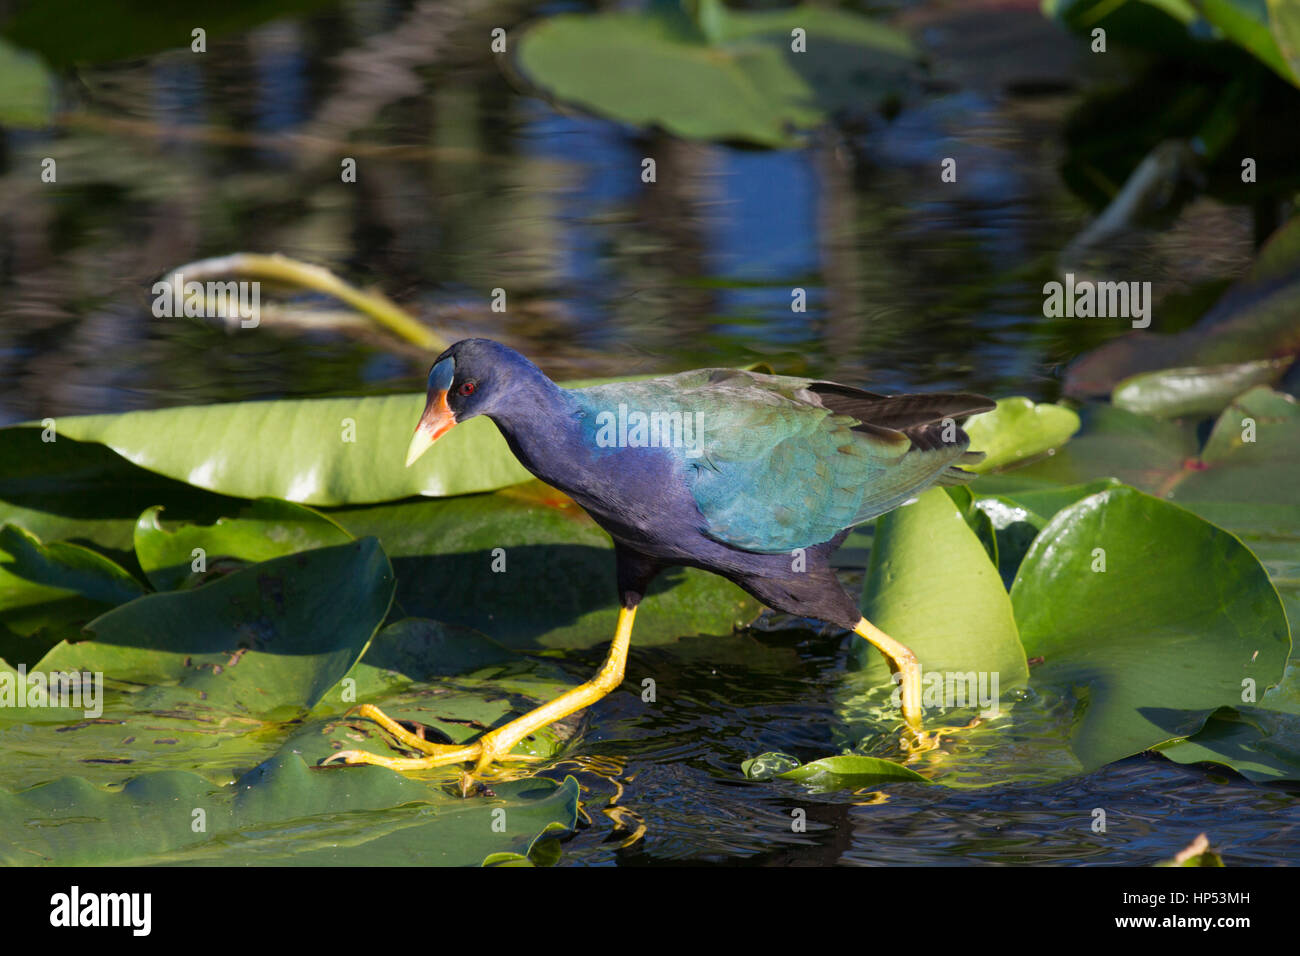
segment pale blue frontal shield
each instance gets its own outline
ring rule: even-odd
[[[449,390],[453,380],[455,371],[454,358],[448,357],[434,364],[428,379],[428,387],[431,393]]]

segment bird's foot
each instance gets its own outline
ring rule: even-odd
[[[900,738],[900,747],[905,757],[904,763],[912,763],[921,759],[923,755],[934,754],[930,762],[940,759],[948,753],[940,749],[945,742],[967,730],[978,725],[981,721],[979,717],[975,717],[965,725],[937,727],[927,731],[909,728]]]
[[[474,762],[473,772],[462,776],[462,790],[466,790],[475,780],[492,776],[495,764],[510,761],[533,761],[541,759],[532,755],[510,753],[517,741],[501,733],[505,728],[488,732],[472,743],[460,745],[434,743],[409,730],[372,705],[366,704],[354,709],[351,714],[374,721],[406,747],[425,755],[421,757],[388,757],[360,750],[339,751],[322,760],[321,765],[378,765],[397,771],[423,770],[463,763]]]

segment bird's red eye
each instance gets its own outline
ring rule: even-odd
[[[458,393],[463,396],[467,396],[472,395],[475,391],[476,387],[475,383],[471,381],[468,381],[461,384],[458,389]]]

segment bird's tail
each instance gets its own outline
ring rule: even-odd
[[[981,462],[986,456],[984,452],[976,451],[968,451],[962,454],[955,465],[951,465],[944,470],[935,481],[936,485],[946,487],[964,485],[969,483],[979,476],[975,473],[967,471],[957,466],[962,464],[971,465]]]

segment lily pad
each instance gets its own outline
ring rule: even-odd
[[[514,649],[594,647],[610,641],[618,614],[611,539],[569,498],[539,482],[486,495],[417,501],[330,512],[332,518],[355,535],[377,535],[394,561],[398,579],[397,604],[406,614],[475,629]],[[672,642],[689,635],[727,633],[758,616],[759,604],[730,582],[704,571],[677,568],[659,575],[639,609],[633,640],[639,646]]]
[[[925,777],[899,764],[883,759],[859,755],[843,755],[819,759],[778,775],[777,778],[797,781],[814,788],[823,790],[852,789],[890,781],[929,782]]]
[[[241,509],[237,518],[221,518],[212,526],[183,525],[173,531],[166,530],[159,521],[163,508],[156,506],[145,511],[137,521],[134,538],[137,559],[154,587],[159,590],[175,589],[193,574],[196,551],[202,554],[204,565],[219,558],[233,558],[252,563],[301,551],[341,544],[353,539],[350,535],[327,517],[306,507],[275,499],[260,499]]]
[[[145,593],[145,587],[114,562],[92,550],[64,542],[43,543],[34,535],[14,525],[0,526],[0,655],[15,663],[32,663],[59,640],[76,636],[85,623],[111,607],[131,601]]]
[[[1019,461],[1039,455],[1065,444],[1078,429],[1081,422],[1075,412],[1062,406],[1033,402],[1023,397],[999,399],[993,411],[974,416],[967,422],[965,429],[971,440],[970,449],[985,452],[985,460],[965,468],[978,473],[987,473]]]
[[[922,494],[917,502],[881,517],[877,523],[870,564],[863,588],[863,614],[875,625],[912,649],[926,672],[997,672],[1001,687],[1010,687],[1027,679],[1028,672],[1008,596],[985,549],[943,489],[933,489]],[[885,658],[861,639],[855,639],[852,654],[867,670],[867,681],[878,684],[890,680]]]
[[[1127,379],[1117,385],[1112,395],[1112,404],[1127,411],[1163,418],[1218,415],[1232,399],[1255,386],[1276,384],[1295,360],[1288,357],[1225,365],[1173,368],[1141,374]]]
[[[374,538],[289,556],[251,566],[193,590],[149,595],[99,617],[88,626],[95,640],[56,645],[37,666],[41,671],[92,672],[149,686],[136,703],[147,709],[156,697],[166,696],[171,706],[202,714],[236,714],[265,719],[283,719],[308,711],[357,661],[387,613],[394,587],[392,568]]]
[[[1281,601],[1259,562],[1235,537],[1184,510],[1128,487],[1095,494],[1058,513],[1045,527],[1024,560],[1010,595],[1026,654],[1044,659],[1034,672],[1033,685],[1068,689],[1077,698],[1079,710],[1070,746],[1086,771],[1198,731],[1214,710],[1241,702],[1245,680],[1263,688],[1280,682],[1292,644]]]
[[[411,469],[404,467],[404,452],[424,405],[423,395],[230,403],[60,419],[59,433],[80,441],[100,442],[141,467],[198,487],[240,498],[273,497],[306,504],[333,505],[388,501],[416,495],[455,495],[495,489],[530,479],[489,419],[475,418],[452,430]]]
[[[1002,580],[1009,590],[1024,556],[1048,520],[1063,508],[1083,498],[1120,484],[1113,479],[1102,479],[1091,483],[1032,491],[1023,491],[1000,495],[983,495],[981,487],[968,486],[965,490],[972,495],[972,507],[986,516],[996,541],[994,555]]]
[[[491,799],[464,800],[379,768],[316,769],[286,755],[252,769],[232,787],[217,789],[198,775],[167,770],[135,777],[118,791],[100,789],[74,776],[18,793],[0,793],[0,826],[6,834],[0,857],[5,865],[199,864],[212,862],[272,865],[475,865],[492,853],[511,852],[526,856],[539,839],[575,828],[579,787],[571,776],[562,784],[536,779],[498,785]]]
[[[245,503],[193,487],[136,466],[102,445],[78,442],[61,435],[54,441],[43,441],[43,429],[28,427],[0,428],[0,523],[13,523],[47,542],[68,541],[94,548],[130,570],[135,571],[133,531],[142,511],[152,506],[165,506],[169,520],[210,521],[235,513]]]
[[[1174,500],[1228,530],[1289,535],[1300,533],[1300,511],[1293,478],[1300,463],[1300,406],[1289,396],[1258,387],[1235,399],[1219,418],[1202,450],[1193,424],[1153,419],[1109,406],[1085,406],[1083,431],[1053,457],[998,477],[1007,483],[980,479],[989,490],[1043,488],[1057,484],[1074,484],[1110,475],[1153,494]]]
[[[637,127],[659,126],[681,137],[746,141],[777,148],[800,144],[796,133],[819,125],[847,98],[843,86],[852,84],[856,105],[898,89],[917,58],[905,35],[851,13],[813,7],[747,12],[731,11],[716,0],[698,0],[696,22],[658,10],[640,13],[563,14],[546,18],[528,29],[519,40],[517,67],[527,80],[558,99]],[[795,53],[790,49],[793,29],[804,30],[808,53]]]

